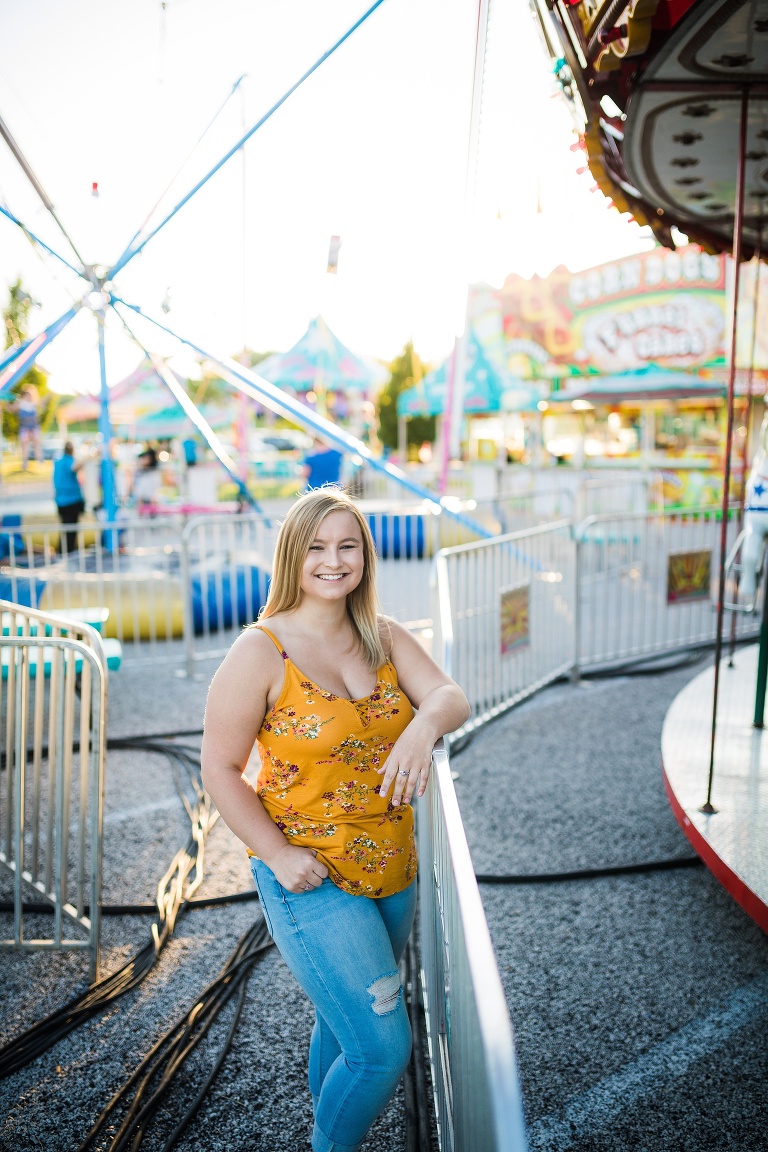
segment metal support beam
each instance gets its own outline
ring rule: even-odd
[[[725,461],[721,515],[720,557],[714,673],[713,701],[707,795],[701,811],[705,813],[713,813],[717,810],[712,806],[712,790],[713,782],[720,666],[722,652],[725,585],[725,563],[726,559],[733,431],[740,271],[742,252],[742,232],[744,213],[747,132],[750,94],[748,87],[741,90],[741,101],[733,243],[733,263],[734,267],[731,339],[727,401],[727,421],[725,451]]]
[[[241,138],[226,154],[178,203],[155,228],[150,231],[138,244],[131,243],[123,252],[107,275],[107,279],[111,279],[131,260],[142,250],[145,246],[208,181],[226,162],[240,150],[243,146],[314,72],[363,24],[385,0],[376,0],[363,15],[320,57],[299,78]]]
[[[375,470],[386,475],[411,494],[434,505],[435,512],[439,511],[467,527],[480,538],[491,538],[494,534],[471,518],[442,504],[432,491],[412,480],[400,468],[375,456],[367,445],[329,420],[313,412],[305,405],[256,373],[230,358],[218,356],[204,349],[143,312],[138,306],[129,304],[113,294],[111,300],[114,305],[122,305],[180,341],[199,355],[217,364],[234,386],[279,414],[311,430],[344,453],[358,456]]]

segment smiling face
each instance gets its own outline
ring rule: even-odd
[[[330,512],[321,522],[311,544],[302,568],[301,589],[304,594],[326,600],[337,600],[343,598],[358,586],[363,575],[364,563],[363,543],[359,526],[354,516],[346,510]]]

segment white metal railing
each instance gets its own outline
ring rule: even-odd
[[[184,602],[181,573],[182,522],[178,517],[120,520],[113,524],[83,522],[62,532],[62,525],[34,524],[16,527],[6,540],[6,552],[0,567],[0,595],[20,605],[55,612],[101,607],[109,610],[105,633],[131,646],[131,655],[138,660],[163,654],[168,641],[182,638],[184,625]],[[74,534],[77,547],[67,550],[66,536]]]
[[[576,611],[576,552],[569,520],[483,541],[442,550],[435,559],[436,601],[433,614],[437,659],[466,692],[472,711],[471,717],[452,739],[477,727],[546,684],[571,671],[574,662]]]
[[[255,620],[266,599],[278,526],[267,522],[260,515],[250,513],[237,515],[194,517],[181,531],[181,583],[184,611],[184,631],[187,671],[191,675],[198,660],[224,656],[242,626]]]
[[[0,941],[2,947],[20,949],[85,949],[89,952],[91,980],[98,976],[100,921],[102,834],[107,695],[107,672],[99,632],[85,624],[0,601],[3,634],[0,640],[2,675],[0,722],[0,753],[4,759],[0,776],[0,865],[13,875],[14,935]],[[24,903],[31,896],[52,906],[52,934],[26,937]]]
[[[419,917],[422,984],[439,1141],[442,1152],[524,1152],[527,1147],[511,1023],[460,814],[444,743],[440,741],[434,751],[430,783],[418,811],[417,829],[419,854],[422,862],[419,872]]]
[[[591,516],[575,529],[578,579],[578,640],[574,670],[713,643],[715,637],[717,585],[720,556],[721,516],[719,508],[703,507],[666,514],[643,513]],[[742,614],[735,622],[735,637],[744,638],[757,634],[756,617]],[[739,531],[735,508],[728,523],[726,552],[730,551]]]

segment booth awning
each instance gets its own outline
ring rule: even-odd
[[[703,378],[692,373],[671,371],[652,366],[638,370],[614,375],[589,377],[578,381],[570,379],[566,389],[551,393],[549,403],[566,403],[580,400],[594,404],[608,404],[632,401],[644,402],[654,400],[718,397],[725,396],[725,389],[721,383]]]

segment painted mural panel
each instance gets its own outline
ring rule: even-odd
[[[575,274],[560,266],[545,278],[510,275],[499,290],[480,284],[470,287],[469,320],[486,349],[517,375],[541,378],[630,371],[654,364],[673,369],[722,370],[726,367],[731,328],[727,302],[730,261],[727,257],[709,255],[692,245],[673,252],[659,248]],[[747,367],[752,357],[755,267],[743,266],[736,363]],[[760,302],[755,349],[755,367],[768,369],[768,268],[760,269]]]

